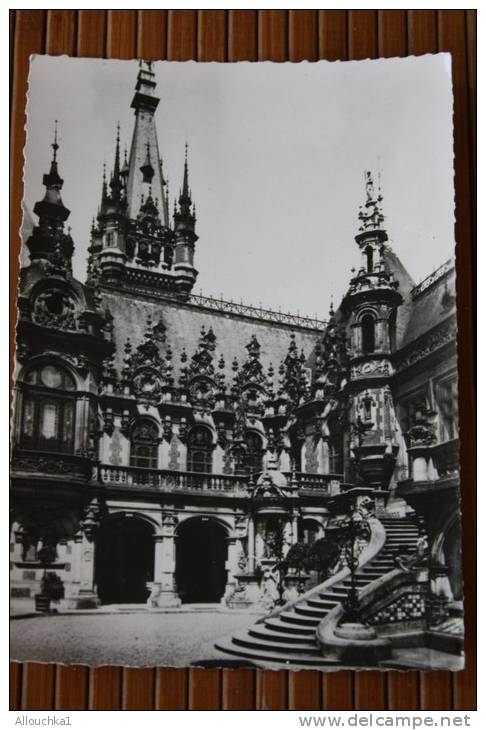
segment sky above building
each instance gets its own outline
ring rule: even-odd
[[[381,181],[386,227],[392,247],[417,283],[454,254],[454,211],[451,78],[448,54],[415,58],[329,63],[156,63],[157,94],[161,99],[156,115],[159,144],[172,202],[182,182],[185,141],[189,144],[190,185],[197,211],[196,269],[200,272],[194,292],[320,318],[327,316],[331,294],[337,304],[347,288],[351,268],[360,264],[359,250],[353,238],[358,231],[358,207],[365,201],[364,170],[372,170]],[[35,202],[43,196],[42,176],[49,168],[54,121],[58,119],[59,171],[65,182],[61,197],[71,212],[69,222],[76,248],[73,262],[75,276],[84,281],[91,223],[100,203],[103,161],[112,168],[117,121],[121,126],[122,145],[130,146],[134,120],[131,104],[139,62],[36,56],[32,62],[29,81],[27,141],[25,151],[25,206],[31,217]]]

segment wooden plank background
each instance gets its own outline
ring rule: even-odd
[[[110,666],[96,669],[11,662],[10,709],[319,709],[387,709],[391,710],[438,709],[472,710],[476,707],[475,610],[476,521],[474,445],[475,433],[474,309],[476,194],[476,12],[472,10],[318,10],[18,10],[10,11],[11,61],[11,339],[13,345],[22,190],[22,152],[25,139],[25,102],[29,56],[32,52],[92,57],[214,61],[264,60],[283,61],[356,59],[449,51],[453,54],[455,149],[456,225],[458,279],[462,492],[466,602],[466,670],[456,674],[445,672],[341,672],[333,673],[216,669],[130,669]]]

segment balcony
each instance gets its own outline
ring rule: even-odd
[[[456,438],[439,444],[432,448],[432,456],[439,478],[448,478],[457,475],[459,468],[459,439]]]
[[[166,492],[191,492],[225,494],[231,494],[235,496],[248,496],[248,480],[241,476],[212,474],[166,470],[156,470],[123,466],[101,465],[99,469],[99,481],[107,486],[138,489],[148,489]]]
[[[90,481],[92,474],[92,463],[88,456],[83,456],[66,453],[45,452],[15,448],[12,455],[11,464],[12,476],[33,476],[43,479],[58,480]]]
[[[343,481],[343,474],[315,474],[296,472],[295,477],[297,481],[299,492],[318,493],[330,496],[340,493]],[[291,473],[285,474],[290,484],[291,477]]]
[[[99,469],[99,481],[106,486],[137,489],[147,489],[165,492],[193,492],[219,494],[229,494],[236,496],[249,497],[251,493],[249,485],[250,479],[246,476],[212,474],[166,470],[156,470],[123,466],[101,465]],[[334,474],[316,474],[294,473],[299,493],[327,495],[331,496],[340,492],[342,476]],[[290,484],[292,475],[288,472],[285,476]]]
[[[402,467],[398,474],[398,480],[399,494],[404,494],[419,491],[425,491],[439,487],[447,487],[456,483],[459,472],[459,440],[455,438],[438,444],[420,444],[411,446],[408,450],[410,464],[408,468]]]

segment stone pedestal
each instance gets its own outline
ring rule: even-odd
[[[176,591],[175,580],[174,576],[175,570],[175,543],[173,533],[166,524],[165,530],[162,535],[156,535],[154,538],[155,542],[154,571],[154,581],[147,585],[151,591],[146,605],[150,608],[157,608],[161,607],[174,608],[181,606],[181,600]]]
[[[235,576],[237,584],[233,592],[225,598],[225,602],[228,607],[234,609],[248,609],[257,605],[261,597],[261,590],[259,582],[255,574],[241,574]]]
[[[101,604],[95,588],[94,581],[94,551],[95,547],[93,542],[88,540],[84,534],[77,534],[74,539],[72,566],[73,581],[66,588],[66,594],[60,605],[61,609],[73,610],[74,609],[89,609],[96,608]]]
[[[354,665],[376,665],[380,662],[390,657],[392,650],[390,641],[385,638],[379,638],[373,628],[360,623],[345,622],[335,628],[334,635],[339,643],[336,646],[339,657],[345,664]]]

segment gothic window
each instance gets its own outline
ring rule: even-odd
[[[329,474],[341,474],[343,466],[341,450],[337,444],[331,442],[329,446]]]
[[[320,527],[319,523],[312,519],[300,519],[298,523],[298,541],[308,544],[313,544],[318,538]]]
[[[158,429],[156,424],[148,419],[141,419],[136,422],[132,428],[130,446],[130,465],[137,467],[156,469],[158,465]]]
[[[211,473],[212,469],[212,437],[210,431],[206,428],[201,426],[197,426],[190,430],[188,441],[188,445],[187,468],[189,472]]]
[[[252,474],[260,473],[262,469],[263,447],[261,438],[256,432],[248,431],[245,440],[247,449],[246,450],[245,461],[246,467],[249,473]]]
[[[40,368],[31,370],[24,379],[20,444],[24,448],[53,452],[72,453],[74,449],[75,405],[75,383],[71,376],[64,370],[52,364],[48,364]]]
[[[361,321],[362,347],[362,351],[365,353],[371,353],[375,351],[375,321],[374,317],[370,314],[366,314]]]
[[[458,406],[457,377],[452,377],[435,384],[435,398],[437,403],[439,414],[439,441],[442,442],[457,438],[458,434]]]

